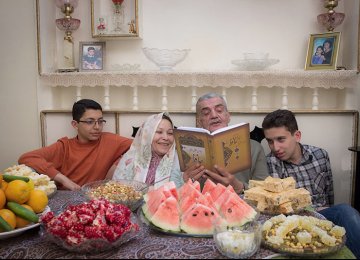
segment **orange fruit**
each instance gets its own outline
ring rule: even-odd
[[[0,209],[1,209],[5,206],[6,202],[6,197],[4,192],[1,188],[0,190]]]
[[[16,228],[21,228],[26,226],[31,223],[31,222],[18,216],[16,216]],[[32,211],[33,212],[34,212],[32,208],[28,205],[24,204],[20,205]]]
[[[13,228],[17,227],[16,226],[16,216],[13,212],[8,209],[1,209],[0,212],[0,216]],[[3,231],[0,227],[0,231],[3,232],[4,230]]]
[[[31,179],[30,178],[28,182],[27,182],[30,188],[30,190],[34,190],[34,185],[35,187],[33,180]]]
[[[39,213],[43,212],[48,203],[48,199],[47,195],[44,191],[35,189],[30,192],[30,195],[28,200],[25,204],[29,205],[34,211],[35,213]]]
[[[4,180],[3,179],[1,183],[0,184],[1,184],[0,187],[1,185],[1,190],[5,191],[8,185],[8,183]]]
[[[28,184],[24,181],[20,180],[15,180],[10,182],[9,182],[7,187],[5,191],[5,194],[8,201],[12,201],[21,204],[25,203],[29,198],[30,194],[30,188]]]

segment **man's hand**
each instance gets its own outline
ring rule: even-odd
[[[183,174],[183,179],[185,183],[190,179],[193,181],[197,181],[198,180],[204,175],[205,167],[198,163],[196,163],[189,167]]]
[[[205,170],[205,176],[206,176],[216,183],[220,183],[224,185],[225,186],[232,185],[232,186],[237,194],[241,193],[243,191],[244,187],[243,183],[237,179],[234,175],[225,170],[225,168],[219,167],[216,164],[214,167],[217,172],[213,172],[209,170]]]
[[[55,177],[54,180],[59,183],[63,185],[64,188],[72,191],[79,190],[81,187],[77,184],[75,183],[64,175],[59,172]]]

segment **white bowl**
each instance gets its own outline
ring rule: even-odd
[[[158,66],[161,70],[165,71],[169,71],[173,70],[173,67],[185,59],[188,54],[190,50],[191,49],[164,49],[150,48],[144,47],[143,50],[144,53],[147,58]]]
[[[260,222],[256,221],[251,221],[242,226],[228,227],[220,224],[220,225],[215,224],[214,238],[215,244],[220,253],[226,257],[238,259],[242,259],[250,257],[256,253],[259,249],[261,244],[262,234],[261,235],[262,226]]]

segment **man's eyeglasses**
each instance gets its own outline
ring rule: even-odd
[[[98,119],[100,120],[81,120],[77,121],[80,122],[84,123],[89,126],[95,126],[95,125],[97,122],[99,126],[103,126],[106,122],[106,120],[102,119]]]

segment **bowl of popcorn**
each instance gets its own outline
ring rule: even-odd
[[[69,251],[80,253],[96,253],[116,248],[132,239],[136,238],[140,232],[139,222],[135,214],[133,214],[129,208],[121,204],[115,204],[105,200],[93,200],[75,205],[70,205],[62,212],[55,213],[51,211],[43,215],[40,219],[41,223],[40,234],[41,237]]]
[[[237,226],[231,227],[225,225],[219,224],[215,224],[214,236],[213,234],[216,247],[221,254],[229,258],[240,259],[251,257],[253,255],[259,250],[261,242],[261,223],[257,221],[251,221],[241,226]]]
[[[130,208],[133,212],[142,204],[143,200],[143,195],[147,192],[149,187],[147,184],[132,180],[126,180],[122,179],[120,180],[104,180],[92,182],[86,184],[82,186],[81,190],[85,197],[90,200],[95,199],[104,199],[110,202],[118,204],[123,204]]]

